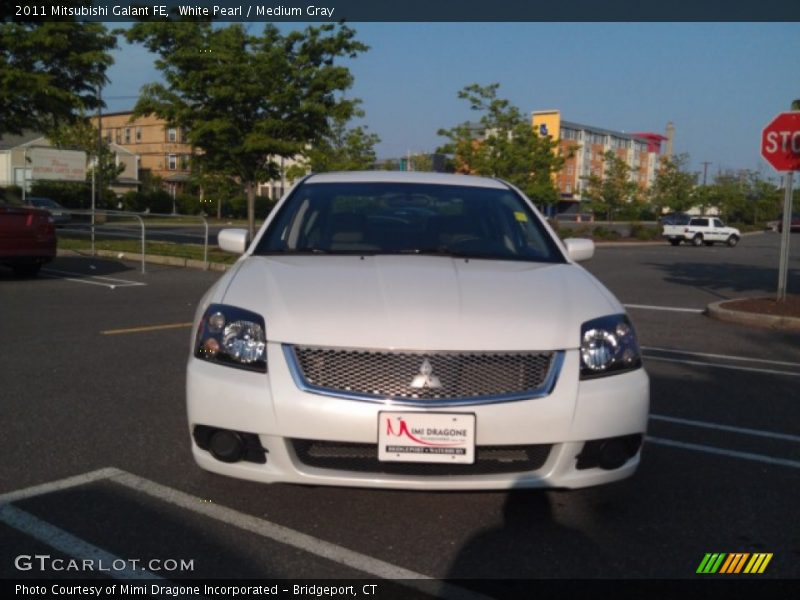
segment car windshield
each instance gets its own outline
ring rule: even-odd
[[[554,241],[522,198],[512,190],[470,186],[400,183],[310,183],[300,185],[285,203],[256,248],[255,254],[296,253],[343,254],[430,254],[491,259],[565,262]]]

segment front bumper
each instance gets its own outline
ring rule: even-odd
[[[645,434],[649,407],[649,381],[644,369],[587,381],[578,381],[579,359],[577,350],[567,351],[559,378],[552,392],[543,398],[446,409],[397,406],[336,398],[301,391],[292,378],[279,343],[268,344],[269,373],[265,375],[213,364],[191,357],[187,369],[187,403],[190,432],[201,426],[255,434],[266,452],[266,462],[220,462],[192,439],[193,456],[200,467],[216,473],[261,482],[281,482],[323,485],[430,490],[462,490],[528,488],[576,488],[612,482],[632,475],[639,463],[639,451],[618,468],[605,469],[595,466],[577,468],[586,441]],[[447,474],[396,474],[315,466],[303,461],[296,450],[295,440],[314,440],[362,445],[377,443],[378,412],[395,409],[405,411],[466,412],[476,414],[476,447],[550,445],[546,458],[532,470],[475,474],[459,475],[457,470]]]

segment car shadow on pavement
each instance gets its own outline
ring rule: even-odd
[[[459,580],[485,579],[492,592],[502,591],[511,592],[521,578],[570,578],[581,572],[581,577],[613,576],[614,571],[602,547],[580,530],[592,516],[575,514],[576,501],[580,495],[593,506],[586,505],[577,510],[604,510],[607,504],[603,497],[619,493],[607,487],[580,491],[513,490],[508,493],[503,508],[503,521],[500,525],[475,534],[459,550],[451,565],[446,579]]]
[[[75,278],[109,276],[126,273],[128,274],[139,273],[138,265],[115,260],[101,259],[97,257],[85,256],[62,256],[49,263],[43,265],[40,275],[45,279],[64,278],[68,277]],[[0,268],[0,281],[19,280],[10,269]],[[36,277],[23,279],[27,281],[36,281]]]
[[[741,292],[749,292],[755,295],[776,292],[778,280],[778,269],[751,265],[732,263],[713,263],[689,262],[661,263],[649,262],[646,266],[658,269],[665,273],[664,282],[688,286],[704,290],[723,300],[739,297]],[[787,287],[790,293],[800,293],[800,270],[789,268]]]

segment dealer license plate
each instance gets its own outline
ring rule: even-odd
[[[475,440],[476,418],[474,414],[407,412],[380,412],[378,423],[378,457],[380,461],[473,464],[475,455]]]

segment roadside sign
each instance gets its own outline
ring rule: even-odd
[[[785,112],[778,115],[764,128],[762,135],[761,154],[777,171],[791,171],[800,170],[800,111],[795,112]]]
[[[779,113],[765,128],[762,133],[761,154],[775,169],[784,173],[784,201],[782,227],[782,235],[779,262],[777,300],[782,301],[786,299],[789,256],[789,237],[793,199],[793,172],[800,169],[800,111]]]

